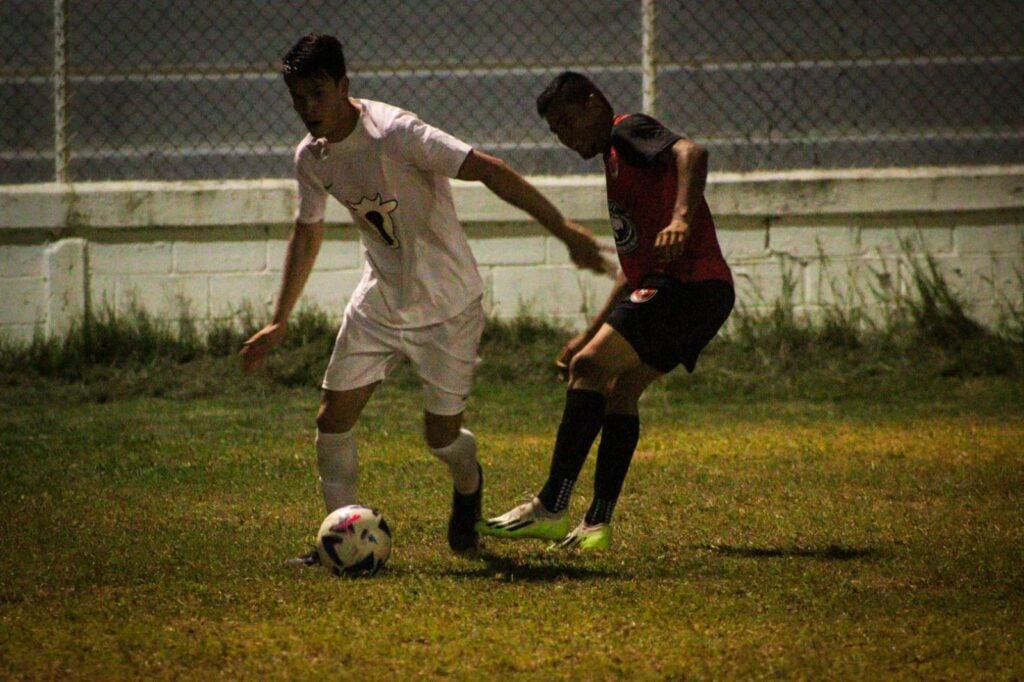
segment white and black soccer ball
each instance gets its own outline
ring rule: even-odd
[[[382,568],[390,556],[392,544],[390,528],[379,511],[359,505],[349,505],[333,510],[323,521],[317,534],[317,548],[321,565],[334,574],[358,576],[372,575]]]

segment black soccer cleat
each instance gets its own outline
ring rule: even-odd
[[[481,519],[483,483],[483,472],[478,462],[479,484],[477,490],[469,494],[460,494],[457,490],[453,490],[452,510],[448,525],[448,542],[452,550],[458,554],[472,554],[479,550],[481,546],[479,535],[475,528],[476,523]]]
[[[310,567],[317,566],[321,563],[318,549],[314,548],[308,552],[299,556],[287,559],[284,563],[288,566],[303,567]]]

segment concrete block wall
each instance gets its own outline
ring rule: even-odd
[[[856,308],[871,316],[881,315],[890,299],[908,294],[913,286],[910,261],[929,255],[978,319],[994,327],[1009,304],[1020,306],[1024,293],[1024,167],[712,175],[707,196],[716,216],[721,244],[736,276],[739,306],[753,311],[766,310],[783,298],[801,315],[813,317],[832,307]],[[173,318],[185,311],[200,322],[231,317],[246,305],[255,312],[269,310],[277,293],[295,199],[293,183],[286,180],[218,183],[98,183],[94,185],[0,186],[0,336],[24,340],[38,332],[59,336],[87,310],[109,306],[122,311],[137,304],[156,316]],[[526,312],[578,327],[603,304],[611,280],[575,270],[562,244],[481,186],[455,182],[456,203],[486,285],[485,305],[490,314],[507,319]],[[331,207],[327,238],[302,300],[338,316],[362,273],[361,248],[344,209]],[[536,178],[532,179],[566,214],[586,223],[610,244],[601,177]]]
[[[1024,227],[1018,217],[1010,221],[1005,214],[975,215],[939,215],[851,216],[831,218],[832,226],[816,221],[781,219],[767,221],[761,230],[744,230],[737,235],[726,227],[721,232],[723,246],[736,276],[739,305],[755,312],[767,312],[777,300],[789,301],[797,315],[818,320],[831,309],[859,310],[869,319],[880,320],[891,307],[916,294],[915,271],[927,273],[930,259],[940,276],[960,298],[976,320],[996,330],[1007,312],[1024,304]],[[764,247],[753,246],[763,240]]]
[[[83,314],[87,300],[93,311],[112,309],[122,312],[138,307],[161,318],[174,319],[184,313],[201,322],[225,319],[245,311],[269,314],[279,289],[287,240],[279,236],[254,234],[249,242],[188,242],[183,235],[146,231],[133,237],[168,241],[115,243],[78,238],[62,239],[40,247],[0,247],[0,335],[27,341],[37,331],[58,335]],[[572,265],[562,244],[551,237],[532,235],[521,238],[484,236],[470,240],[486,287],[484,307],[492,315],[508,319],[524,313],[540,315],[574,326],[602,303],[612,280],[579,271]],[[331,228],[299,305],[316,306],[338,318],[362,274],[363,262],[359,243],[346,228]]]

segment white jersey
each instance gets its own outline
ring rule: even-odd
[[[347,207],[360,231],[365,263],[364,274],[349,303],[357,311],[390,327],[413,328],[439,323],[456,316],[483,294],[483,284],[465,234],[457,219],[448,178],[456,176],[472,146],[421,121],[415,114],[384,103],[367,100],[354,100],[361,112],[353,132],[337,144],[307,135],[296,148],[295,163],[299,192],[298,222],[314,223],[323,219],[328,193]]]

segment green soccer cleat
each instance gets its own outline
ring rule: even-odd
[[[560,541],[550,546],[548,550],[570,550],[574,549],[585,550],[603,550],[610,547],[612,539],[612,530],[609,524],[601,523],[589,526],[584,520],[574,530]]]
[[[548,512],[538,498],[534,497],[531,501],[521,505],[500,516],[481,521],[476,526],[480,534],[499,538],[514,539],[529,538],[547,540],[557,540],[563,538],[568,531],[568,519],[565,513],[555,514]]]

